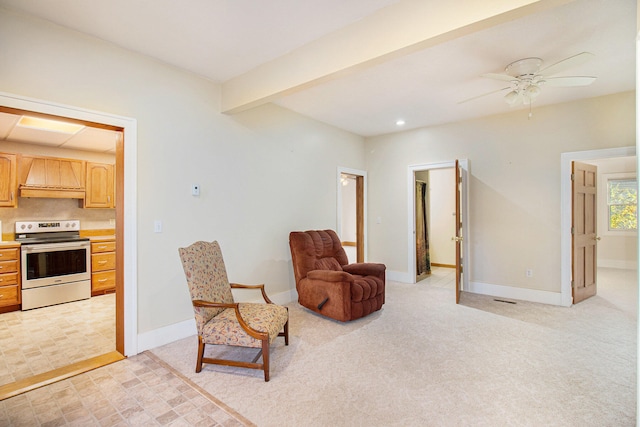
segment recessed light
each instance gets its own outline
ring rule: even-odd
[[[396,121],[396,125],[399,126],[403,126],[405,124],[405,120],[403,119],[399,119]]]
[[[16,125],[23,127],[27,127],[40,130],[65,133],[73,135],[85,127],[83,125],[47,119],[26,116],[22,116]]]

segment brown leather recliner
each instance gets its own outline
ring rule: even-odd
[[[385,301],[385,265],[377,263],[359,263],[349,264],[347,256],[336,233],[332,230],[313,230],[290,232],[289,241],[299,303],[310,310],[340,321],[348,321],[358,319],[380,309]]]

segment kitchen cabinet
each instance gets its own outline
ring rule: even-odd
[[[115,263],[116,265],[115,236],[104,238],[92,238],[91,242],[92,290],[92,296],[101,295],[115,291],[116,280]]]
[[[115,208],[114,188],[115,184],[114,179],[114,165],[100,163],[86,162],[86,186],[85,197],[81,203],[83,208]]]
[[[18,187],[17,174],[17,156],[14,154],[0,153],[0,207],[17,207],[17,191]]]
[[[20,309],[21,300],[20,277],[20,244],[4,244],[0,245],[0,313],[17,310]]]

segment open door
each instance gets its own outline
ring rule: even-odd
[[[571,229],[572,237],[572,295],[574,304],[584,300],[596,294],[597,288],[596,282],[597,276],[597,242],[600,238],[596,236],[597,187],[597,166],[573,161],[572,166],[572,225]]]
[[[366,221],[365,217],[366,193],[366,172],[349,169],[338,168],[338,224],[337,232],[340,237],[343,248],[344,247],[350,262],[356,262],[360,263],[365,262],[366,257],[365,240],[365,231]]]
[[[455,235],[453,239],[455,241],[456,263],[456,292],[455,296],[456,304],[458,304],[460,300],[461,288],[463,269],[463,257],[462,248],[463,234],[461,210],[462,182],[463,172],[458,160],[457,158],[455,161],[455,222],[456,226]]]

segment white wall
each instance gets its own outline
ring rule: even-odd
[[[143,333],[191,319],[193,315],[177,249],[198,240],[218,240],[222,246],[230,280],[247,283],[265,283],[268,293],[286,298],[294,287],[287,234],[292,230],[336,227],[336,172],[337,165],[364,170],[364,142],[362,138],[309,119],[271,104],[236,116],[220,114],[220,89],[217,84],[101,41],[46,22],[0,9],[0,91],[137,119],[137,150],[138,332]],[[193,198],[189,189],[194,182],[201,186],[201,195]],[[154,220],[163,221],[163,233],[153,233]]]
[[[386,264],[388,269],[406,274],[408,238],[406,176],[409,165],[452,161],[457,158],[469,160],[469,202],[471,263],[467,263],[466,271],[472,282],[560,293],[560,153],[635,145],[635,92],[630,92],[603,97],[546,107],[533,108],[533,118],[528,121],[526,112],[521,110],[482,119],[437,126],[367,139],[367,166],[369,173],[369,215],[383,218],[382,223],[369,226],[370,258]],[[530,278],[525,277],[525,269],[533,269],[534,275]]]

